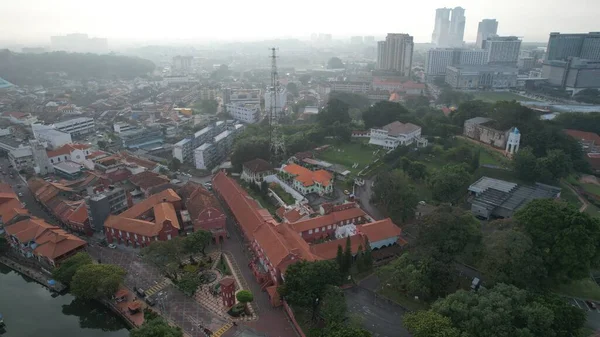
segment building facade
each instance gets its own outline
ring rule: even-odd
[[[243,164],[243,170],[241,176],[243,180],[249,183],[261,184],[266,176],[274,174],[274,170],[270,163],[265,160],[257,158]]]
[[[378,54],[378,58],[377,69],[387,71],[391,71],[399,73],[402,76],[409,77],[411,73],[413,50],[414,46],[413,37],[407,34],[400,34],[388,33],[385,41],[378,44],[378,52],[382,55]]]
[[[54,128],[62,132],[70,134],[72,138],[75,138],[87,135],[95,132],[95,123],[93,118],[87,117],[81,117],[57,123],[52,124]]]
[[[370,137],[369,144],[380,146],[386,149],[394,149],[398,146],[409,145],[420,140],[421,136],[421,127],[410,123],[405,124],[397,121],[380,128],[372,128],[370,131]]]
[[[196,132],[195,132],[193,136],[184,139],[176,143],[173,148],[173,157],[178,159],[181,162],[193,163],[194,157],[194,150],[203,144],[213,139],[216,135],[221,133],[226,130],[226,123],[222,121],[219,121]]]
[[[257,123],[260,119],[260,105],[250,104],[238,104],[230,103],[225,105],[227,112],[233,119],[246,123],[250,124]]]
[[[592,60],[577,58],[570,58],[565,61],[545,61],[542,66],[542,77],[547,79],[548,83],[554,86],[561,87],[575,94],[584,89],[596,89],[600,88],[600,60]]]
[[[484,65],[482,66],[448,66],[445,81],[452,87],[456,89],[504,89],[513,88],[517,86],[518,69],[516,67],[496,66]]]
[[[126,193],[124,189],[119,187],[110,186],[106,189],[102,188],[93,192],[90,196],[89,194],[85,199],[90,225],[94,231],[104,232],[104,223],[110,214],[117,215],[126,210],[129,206]]]
[[[515,36],[489,36],[485,43],[485,50],[487,50],[487,64],[494,65],[516,66],[520,52],[521,40]]]
[[[484,19],[478,23],[478,28],[476,44],[478,48],[483,49],[485,48],[485,41],[490,37],[497,34],[498,22],[494,19]]]
[[[273,107],[273,113],[281,116],[286,111],[287,107],[287,90],[282,85],[278,90],[273,96],[273,88],[269,88],[265,91],[264,95],[265,107],[265,113],[271,113],[271,107]]]
[[[594,32],[579,34],[563,34],[556,32],[550,33],[545,60],[548,61],[560,60],[564,61],[571,57],[576,57],[591,60],[600,60],[600,32]]]
[[[290,164],[283,167],[281,172],[285,180],[291,181],[292,187],[304,195],[312,193],[316,193],[320,195],[327,194],[333,192],[333,178],[332,174],[324,170],[312,171],[302,166],[295,164]]]
[[[439,48],[435,49],[431,49],[427,52],[425,66],[425,80],[432,83],[437,78],[443,78],[446,74],[447,66],[464,65],[482,65],[486,64],[488,56],[487,57],[488,52],[485,50],[478,50],[454,48]]]
[[[212,169],[224,160],[232,149],[235,136],[243,129],[243,125],[237,124],[217,135],[211,140],[201,145],[194,150],[194,161],[196,169],[208,170]]]
[[[156,146],[161,145],[164,141],[164,137],[162,129],[159,127],[147,127],[149,128],[136,129],[128,131],[122,132],[118,135],[122,142],[123,147],[128,148],[136,148]]]
[[[331,86],[331,91],[343,92],[356,93],[360,93],[364,94],[371,90],[371,83],[367,82],[349,81],[335,81],[333,82],[329,82],[330,88]]]

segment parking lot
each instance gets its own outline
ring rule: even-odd
[[[594,312],[600,314],[600,307],[597,302],[592,304],[596,307],[595,309],[590,306],[585,300],[573,298],[568,298],[568,303],[575,307],[579,308],[585,311],[589,311]]]

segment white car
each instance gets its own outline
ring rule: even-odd
[[[18,194],[19,197],[22,197],[23,195],[20,191]]]
[[[116,249],[117,246],[114,244],[110,244],[109,243],[108,248],[112,249]]]

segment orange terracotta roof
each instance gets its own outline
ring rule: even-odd
[[[600,136],[597,134],[592,132],[588,132],[577,130],[570,129],[566,129],[563,131],[575,139],[580,140],[594,142],[594,144],[599,145],[600,145]]]
[[[37,236],[41,235],[44,231],[52,229],[60,229],[60,227],[54,226],[38,218],[32,218],[20,221],[10,226],[5,229],[8,234],[16,237],[19,241],[24,242],[29,242],[34,240]]]
[[[45,233],[36,240],[39,245],[34,251],[35,254],[47,257],[53,260],[67,253],[80,248],[86,246],[87,242],[79,238],[62,230],[53,230]]]
[[[2,222],[6,223],[12,219],[19,214],[27,214],[27,210],[23,209],[21,202],[18,199],[14,198],[0,204],[0,215]]]
[[[118,215],[112,215],[107,218],[104,225],[106,227],[151,237],[156,236],[163,228],[164,221],[169,220],[174,228],[181,229],[175,210],[173,203],[181,201],[181,198],[172,189],[168,189],[151,196],[145,200],[135,205]],[[149,221],[142,218],[142,217],[149,214],[150,209],[154,214],[154,221]]]
[[[157,164],[155,162],[141,158],[137,157],[126,151],[121,151],[119,154],[120,157],[124,159],[124,160],[138,165],[146,168],[150,170],[155,168]]]
[[[357,226],[358,231],[368,237],[370,242],[376,242],[382,240],[388,239],[392,237],[399,237],[403,231],[399,227],[392,222],[390,218],[386,219]]]
[[[11,185],[9,184],[4,183],[0,183],[0,193],[10,193],[14,194],[14,191]]]
[[[300,181],[304,186],[312,186],[315,182],[320,184],[324,186],[328,186],[331,182],[332,177],[331,173],[324,170],[312,171],[306,168],[296,164],[289,164],[284,167],[283,170],[288,173],[294,176],[296,180]]]
[[[347,209],[343,210],[334,212],[321,216],[305,220],[290,224],[290,225],[297,233],[302,232],[321,227],[329,225],[338,224],[338,226],[340,222],[344,222],[344,226],[346,221],[355,218],[361,217],[365,218],[366,214],[361,208],[357,207]]]
[[[77,149],[81,150],[88,149],[90,146],[86,144],[66,144],[55,150],[47,151],[47,156],[50,158],[62,155],[67,155],[71,153],[75,150]]]
[[[75,210],[68,218],[69,221],[77,223],[82,224],[87,220],[88,220],[88,211],[85,202],[81,201],[80,206],[79,204]]]
[[[193,220],[197,219],[203,211],[210,209],[214,214],[214,218],[224,216],[224,214],[220,204],[214,195],[201,185],[193,182],[188,182],[178,191],[180,196],[185,202],[186,207],[190,214]]]
[[[336,258],[339,245],[344,249],[345,249],[347,238],[343,238],[318,244],[311,246],[311,249],[313,253],[323,259],[328,260]],[[364,251],[365,245],[365,241],[362,235],[354,235],[350,236],[351,244],[351,250],[354,255],[358,250],[359,246],[362,246]]]
[[[149,188],[162,185],[170,182],[170,179],[168,177],[149,171],[145,171],[132,176],[129,179],[131,183],[143,190],[149,189]]]

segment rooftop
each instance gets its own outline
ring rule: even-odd
[[[57,163],[53,164],[54,168],[69,174],[74,174],[80,172],[83,167],[79,164],[71,161],[64,161]]]
[[[325,215],[316,217],[310,219],[304,220],[290,224],[291,227],[297,232],[302,232],[330,225],[337,224],[343,222],[344,224],[349,220],[360,217],[365,218],[367,214],[359,207],[356,206],[351,208],[345,209],[338,211],[334,211]]]
[[[491,118],[483,117],[475,117],[465,121],[465,124],[482,124],[488,122],[493,120]]]
[[[86,144],[66,144],[55,150],[47,151],[47,154],[49,158],[55,157],[61,155],[69,155],[75,150],[84,150],[90,148],[90,146]]]
[[[577,130],[569,129],[565,129],[564,132],[574,138],[581,141],[585,141],[592,142],[595,144],[600,146],[600,136],[596,133]]]
[[[162,185],[170,182],[170,179],[168,177],[160,175],[160,174],[149,171],[144,171],[135,175],[134,175],[129,178],[131,183],[143,190],[149,189],[149,188]]]
[[[328,171],[322,170],[312,171],[306,168],[296,164],[288,164],[282,169],[286,172],[294,176],[296,180],[300,181],[304,186],[311,186],[317,182],[323,186],[329,186],[332,179],[332,175]]]
[[[469,190],[481,190],[477,194],[472,203],[481,207],[491,210],[498,208],[502,208],[515,211],[524,206],[532,200],[541,199],[555,198],[559,195],[561,188],[553,186],[537,183],[531,186],[522,185],[518,185],[510,182],[493,179],[486,177],[482,177],[476,184],[480,183],[478,188],[469,187]]]
[[[396,121],[382,127],[383,130],[387,131],[389,136],[393,136],[394,137],[411,133],[421,129],[421,127],[411,123],[402,123],[398,121]]]
[[[477,194],[481,193],[490,188],[491,188],[507,193],[514,189],[518,184],[502,180],[486,177],[482,177],[474,183],[469,186],[468,190]]]
[[[256,158],[243,164],[243,167],[249,171],[254,173],[258,173],[272,170],[273,169],[270,163],[265,160],[260,158]]]

